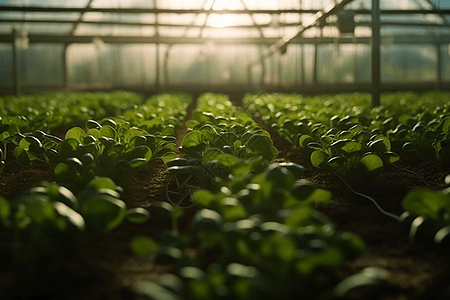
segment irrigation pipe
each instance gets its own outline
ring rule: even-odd
[[[371,201],[377,208],[381,213],[396,220],[400,222],[401,221],[400,217],[396,215],[386,211],[382,208],[380,206],[374,199],[369,196],[366,195],[358,192],[352,189],[343,178],[334,171],[333,171],[341,180],[352,192]]]

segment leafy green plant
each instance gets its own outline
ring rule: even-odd
[[[174,126],[180,126],[187,113],[187,108],[192,102],[192,95],[185,93],[178,92],[176,93],[160,93],[152,96],[146,100],[144,104],[136,106],[132,109],[126,110],[123,114],[123,118],[134,125],[146,130],[148,133],[158,133],[164,130],[165,127],[169,125]]]
[[[422,243],[432,243],[433,241],[437,244],[446,247],[450,245],[450,188],[439,191],[433,190],[426,188],[418,188],[409,192],[403,200],[402,206],[405,211],[401,216],[401,221],[408,230],[410,239]]]
[[[175,147],[172,127],[168,127],[159,135],[148,134],[145,130],[133,127],[127,122],[118,118],[106,118],[99,123],[93,120],[86,121],[86,131],[79,127],[73,127],[67,131],[64,140],[38,131],[33,135],[26,135],[20,141],[14,152],[18,160],[25,165],[30,165],[36,160],[44,161],[54,168],[56,177],[62,182],[70,182],[74,184],[82,184],[91,180],[96,176],[107,176],[119,182],[131,173],[141,168],[160,152],[169,152],[160,158],[164,160],[171,159],[176,155],[172,151]]]
[[[448,161],[450,115],[449,114],[448,93],[429,92],[422,94],[406,93],[386,94],[382,96],[382,106],[371,108],[369,94],[350,94],[326,95],[312,97],[290,94],[247,94],[243,101],[251,112],[261,117],[263,121],[277,131],[294,145],[298,145],[310,153],[312,165],[324,169],[332,169],[338,173],[354,170],[361,180],[373,180],[381,173],[384,165],[394,163],[400,159],[399,155],[391,151],[391,142],[402,142],[403,150],[433,156],[442,161]]]
[[[101,119],[109,115],[116,115],[134,106],[142,103],[142,96],[134,93],[122,91],[108,93],[70,92],[63,92],[36,94],[16,96],[0,96],[0,116],[9,124],[15,124],[20,127],[21,133],[28,133],[40,130],[50,133],[59,128],[66,128],[75,124],[82,124],[90,119]]]
[[[18,134],[20,133],[20,130],[18,126],[14,124],[5,124],[4,125],[3,120],[0,116],[0,173],[1,175],[6,165],[7,149],[7,145],[11,143],[11,142],[15,142],[18,138]]]
[[[11,202],[0,196],[0,225],[3,241],[0,246],[1,249],[11,253],[18,260],[26,260],[35,258],[45,253],[63,248],[71,249],[80,245],[96,235],[108,232],[116,228],[125,220],[137,223],[145,222],[149,217],[149,213],[140,207],[128,210],[125,204],[120,198],[121,189],[111,179],[104,177],[97,177],[89,182],[87,186],[76,195],[66,187],[50,182],[40,182],[34,187],[27,190],[19,197]]]
[[[333,287],[340,281],[333,276],[333,270],[341,266],[344,261],[356,258],[364,249],[364,245],[358,237],[349,233],[338,234],[332,224],[321,214],[312,207],[317,203],[327,203],[332,196],[329,192],[306,183],[296,183],[296,179],[303,175],[303,167],[290,163],[272,165],[263,172],[252,174],[243,174],[239,168],[231,168],[232,174],[228,180],[219,182],[214,191],[200,190],[192,195],[201,208],[195,215],[192,224],[192,231],[208,259],[206,263],[202,260],[193,260],[186,255],[185,246],[173,244],[162,246],[157,250],[151,245],[147,254],[154,253],[155,261],[176,266],[175,277],[168,275],[157,284],[147,284],[136,287],[137,292],[153,299],[160,299],[161,295],[174,299],[289,299],[294,295],[306,295],[310,298],[333,295]],[[153,245],[148,239],[143,244]]]
[[[183,139],[180,150],[190,156],[201,160],[202,165],[211,164],[217,164],[222,167],[229,168],[242,163],[247,160],[259,157],[269,161],[279,153],[273,145],[271,138],[268,132],[262,129],[252,118],[252,117],[241,108],[235,107],[224,95],[207,93],[200,96],[197,102],[197,108],[193,114],[193,119],[186,123],[190,129]],[[219,167],[209,169],[221,169]]]

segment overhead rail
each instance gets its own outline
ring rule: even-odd
[[[269,46],[275,44],[280,38],[214,38],[204,37],[200,38],[196,37],[134,36],[100,36],[100,37],[105,44],[153,44],[157,43],[164,44],[204,44],[211,42],[217,45],[264,45]],[[450,34],[441,34],[439,35],[402,35],[382,36],[382,42],[384,40],[391,44],[434,44],[439,43],[446,44],[450,44]],[[45,43],[58,44],[65,43],[70,44],[74,43],[87,44],[92,43],[95,38],[99,38],[98,35],[92,36],[40,35],[28,34],[29,43]],[[290,43],[293,44],[331,44],[337,41],[341,44],[371,44],[371,37],[349,37],[323,37],[319,39],[312,37],[298,37]],[[14,40],[10,33],[5,35],[0,35],[0,43],[12,43]]]
[[[226,9],[220,10],[196,9],[184,9],[142,8],[107,8],[101,7],[97,8],[93,7],[59,7],[23,6],[14,6],[0,5],[0,11],[30,12],[42,12],[65,13],[81,13],[90,12],[113,13],[118,13],[149,14],[162,13],[166,14],[170,13],[179,14],[200,14],[205,13],[226,14],[271,14],[292,13],[290,14],[308,13],[313,14],[319,11],[316,9],[294,9],[274,10],[270,9],[238,10],[230,10]]]
[[[45,19],[0,19],[0,23],[37,23],[60,24],[76,24],[99,25],[131,26],[141,26],[164,27],[173,27],[182,28],[186,27],[193,28],[200,28],[204,27],[209,28],[218,28],[218,27],[211,25],[179,24],[155,22],[137,22],[115,21],[94,21],[88,20],[78,21],[74,20],[52,19],[51,20]],[[380,23],[383,26],[400,26],[409,27],[414,26],[421,27],[449,27],[449,24],[445,23],[407,22],[387,22],[385,21]],[[226,28],[238,29],[267,28],[271,26],[271,23],[260,23],[262,24],[244,25],[227,25]],[[298,22],[279,22],[277,28],[290,27],[298,27]],[[362,27],[371,27],[372,23],[369,21],[359,21],[355,22],[355,26]],[[335,22],[327,22],[326,26],[336,26],[339,24]]]
[[[51,20],[47,19],[0,19],[0,23],[52,23],[71,24],[80,23],[78,24],[101,25],[108,25],[131,26],[144,26],[167,27],[177,27],[200,28],[219,28],[212,25],[182,24],[154,22],[137,22],[115,21],[95,21],[85,20],[78,22],[74,20],[52,19]],[[244,25],[227,25],[226,28],[266,28],[270,26],[270,23],[260,23],[262,24]],[[291,27],[298,26],[298,22],[282,22],[277,24],[280,27]]]
[[[179,14],[191,14],[212,13],[208,10],[204,9],[173,9],[151,8],[125,8],[83,7],[53,7],[31,6],[18,6],[0,5],[0,11],[31,12],[75,13],[95,12],[108,13],[125,13],[144,14],[148,13],[153,14],[163,13],[166,14],[170,13]],[[264,9],[230,10],[224,9],[222,10],[212,10],[216,14],[284,14],[288,13],[293,14],[314,14],[321,13],[323,10],[311,9],[278,9],[274,10],[270,9]],[[410,9],[406,10],[394,9],[385,9],[380,11],[382,15],[391,14],[442,14],[446,15],[450,14],[450,9]],[[371,10],[367,9],[355,9],[350,11],[358,14],[371,15]],[[341,1],[335,5],[340,5]]]

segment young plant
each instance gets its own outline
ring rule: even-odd
[[[63,248],[69,249],[76,248],[96,235],[109,232],[119,226],[125,219],[131,222],[140,223],[145,222],[149,217],[149,213],[142,208],[127,210],[125,203],[120,198],[121,188],[117,186],[110,178],[98,177],[89,182],[85,189],[76,194],[67,188],[52,182],[42,182],[24,192],[21,196],[11,202],[0,196],[0,226],[4,235],[4,241],[1,245],[2,249],[10,253],[18,260],[27,260],[36,258],[43,254]]]
[[[405,211],[401,216],[401,221],[408,230],[410,239],[422,243],[430,243],[434,242],[447,248],[450,244],[450,188],[439,191],[423,188],[418,188],[409,192],[403,200],[402,206]]]
[[[156,253],[157,261],[165,265],[169,263],[176,266],[175,273],[177,277],[170,275],[156,284],[141,285],[135,289],[141,294],[157,298],[157,294],[180,299],[289,299],[294,295],[308,295],[312,300],[333,293],[333,288],[339,281],[333,274],[333,270],[341,266],[344,261],[355,258],[365,249],[362,242],[356,235],[345,233],[339,234],[325,217],[312,207],[317,202],[326,203],[330,198],[330,193],[310,185],[295,183],[296,179],[303,175],[303,167],[293,164],[275,164],[259,174],[243,174],[239,168],[233,169],[234,175],[228,180],[220,182],[213,191],[199,190],[193,196],[201,208],[195,215],[192,224],[192,230],[203,254],[210,259],[205,263],[201,260],[186,260],[186,254],[175,247],[164,247]],[[168,282],[177,283],[176,287]]]
[[[44,161],[54,168],[56,177],[62,182],[69,182],[76,185],[82,185],[97,176],[106,176],[112,178],[119,183],[131,173],[141,168],[160,152],[167,152],[160,159],[168,160],[176,156],[171,150],[175,149],[174,136],[164,134],[173,134],[173,128],[168,127],[160,136],[152,135],[141,129],[131,126],[128,122],[118,119],[104,119],[99,123],[93,120],[86,121],[86,131],[79,127],[73,127],[67,131],[64,140],[54,136],[38,131],[33,135],[24,136],[15,149],[14,154],[22,164],[30,165],[36,160]]]

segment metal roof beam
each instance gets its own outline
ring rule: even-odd
[[[279,38],[193,38],[187,37],[137,36],[102,36],[101,38],[104,43],[120,44],[124,44],[128,43],[133,44],[151,44],[155,43],[168,44],[204,44],[208,42],[213,42],[219,45],[273,45]],[[391,44],[432,44],[441,43],[446,44],[450,43],[450,34],[435,36],[423,35],[382,36],[382,45],[388,41]],[[314,37],[297,37],[290,42],[293,44],[331,44],[336,42],[337,39],[339,43],[353,43],[370,44],[372,37],[324,37],[318,40]],[[34,35],[32,34],[28,36],[30,43],[85,43],[92,43],[93,39],[99,36],[78,36]],[[0,35],[0,43],[13,43],[13,35],[9,34],[7,35]]]
[[[166,27],[179,27],[202,28],[204,25],[182,24],[161,23],[151,22],[153,23],[140,22],[107,21],[93,21],[85,20],[77,23],[79,24],[98,25],[108,25],[131,26],[143,26]],[[35,19],[26,20],[20,19],[0,19],[0,23],[38,23],[61,24],[73,24],[78,22],[75,20],[57,20]],[[387,22],[385,21],[380,23],[383,26],[404,26],[411,27],[409,26],[437,27],[448,28],[449,25],[442,23],[411,22]],[[246,28],[248,29],[255,28],[269,28],[271,24],[269,23],[263,23],[265,24],[245,25],[230,25],[219,29],[234,28],[242,29]],[[279,23],[279,27],[296,27],[300,25],[296,22],[290,22],[286,23]],[[362,21],[360,22],[355,22],[356,27],[357,26],[371,27],[371,22]],[[324,26],[336,26],[336,22],[329,22]],[[212,26],[205,26],[208,28],[219,28]]]
[[[18,6],[0,5],[0,11],[33,12],[71,13],[76,12],[82,13],[87,12],[120,13],[129,13],[140,14],[147,13],[156,14],[160,13],[189,14],[193,14],[208,13],[208,10],[204,9],[166,9],[144,8],[94,8],[90,7],[86,8],[74,7],[52,7],[30,6]],[[315,14],[321,12],[321,10],[313,9],[293,9],[271,10],[264,9],[260,10],[214,10],[214,14],[280,14],[284,13],[299,14]],[[411,9],[407,10],[393,9],[386,9],[381,10],[381,14],[397,14],[401,15],[410,14],[439,14],[450,15],[450,9]],[[356,10],[348,10],[357,14],[371,14],[371,10],[365,9],[358,9]]]
[[[24,7],[20,6],[12,6],[0,5],[0,11],[34,12],[51,12],[55,13],[92,12],[115,13],[160,13],[189,14],[213,13],[218,14],[266,14],[289,13],[317,13],[319,10],[300,10],[296,9],[280,10],[213,10],[211,11],[207,9],[177,9],[133,8],[96,8],[88,7],[90,8],[70,7],[46,7],[28,6]]]

